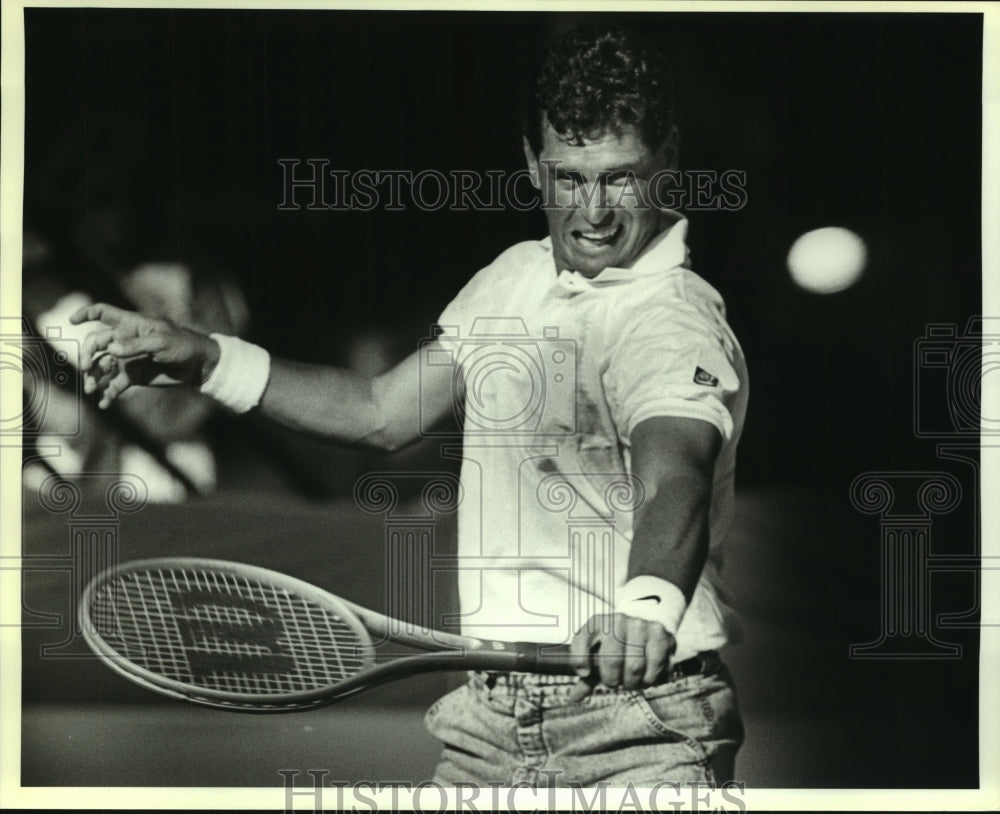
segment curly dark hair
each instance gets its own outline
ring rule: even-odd
[[[585,23],[567,32],[553,43],[524,99],[524,133],[536,156],[542,148],[542,130],[546,122],[567,142],[579,145],[586,139],[599,138],[608,132],[620,134],[627,125],[637,129],[647,147],[656,150],[673,126],[673,81],[671,71],[663,55],[627,29],[609,27],[595,23]]]

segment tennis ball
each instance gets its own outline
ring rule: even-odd
[[[793,281],[802,288],[813,293],[828,294],[842,291],[854,284],[860,277],[867,263],[867,248],[861,237],[847,228],[831,226],[806,232],[793,243],[787,258],[787,265]]]

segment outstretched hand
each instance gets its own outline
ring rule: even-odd
[[[630,690],[656,685],[667,675],[671,657],[676,650],[676,638],[660,624],[620,613],[595,615],[575,634],[570,647],[575,669],[580,678],[569,697],[576,702],[590,694],[598,683],[611,687],[622,686]]]
[[[124,392],[133,386],[199,385],[207,379],[219,358],[219,345],[207,336],[179,326],[165,319],[149,317],[105,304],[93,304],[77,311],[69,319],[74,325],[97,320],[104,326],[94,330],[85,338],[81,351],[81,368],[83,372],[85,393],[100,392],[99,408],[105,409]]]

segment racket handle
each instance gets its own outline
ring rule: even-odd
[[[486,661],[494,661],[494,664],[487,664],[480,668],[489,670],[538,673],[556,675],[575,675],[569,647],[565,645],[555,645],[520,642],[516,643],[504,643],[504,649],[477,654]],[[501,643],[495,643],[495,648]]]
[[[534,650],[534,661],[531,672],[555,675],[576,675],[575,668],[572,661],[569,647],[564,645],[557,646],[549,645],[535,645]]]

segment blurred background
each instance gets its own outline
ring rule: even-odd
[[[981,346],[980,250],[982,18],[975,14],[697,14],[601,15],[637,27],[662,45],[677,73],[682,169],[746,173],[746,203],[736,211],[688,211],[693,268],[723,293],[752,374],[750,410],[740,451],[738,515],[727,573],[748,638],[728,656],[740,684],[749,737],[736,773],[750,785],[777,787],[966,787],[978,784],[978,575],[962,558],[977,553],[978,436],[954,416],[955,400],[978,397],[978,378],[955,380],[956,358]],[[512,243],[545,235],[539,211],[311,211],[301,190],[298,208],[285,209],[285,160],[325,159],[336,170],[516,171],[523,166],[518,105],[522,82],[550,36],[588,15],[525,13],[95,10],[26,9],[24,312],[33,337],[45,337],[80,302],[104,299],[207,329],[240,334],[278,355],[378,372],[412,352],[462,283]],[[450,468],[430,440],[392,459],[333,448],[215,410],[196,395],[154,393],[102,416],[74,390],[70,375],[30,415],[37,448],[25,458],[24,555],[56,556],[66,548],[68,521],[35,494],[51,473],[130,472],[144,478],[153,504],[120,522],[123,555],[195,554],[258,562],[376,605],[383,595],[385,518],[362,513],[352,497],[357,479],[372,471],[397,472],[402,501],[415,500],[421,485],[400,473]],[[25,574],[24,692],[23,782],[32,785],[132,785],[273,785],[279,768],[339,768],[343,779],[429,776],[436,751],[418,724],[423,707],[454,679],[430,678],[364,699],[303,718],[259,719],[171,706],[161,708],[89,660],[39,655],[60,636],[42,616],[67,611],[69,576],[43,569]],[[850,658],[850,646],[878,640],[884,621],[883,517],[856,510],[849,493],[856,476],[876,472],[947,472],[959,486],[958,506],[925,524],[933,554],[959,564],[928,576],[931,635],[954,646],[919,658]],[[823,226],[846,226],[867,242],[868,265],[859,281],[841,293],[819,295],[795,286],[785,260],[796,237]],[[120,732],[140,732],[151,714],[186,757],[163,768],[160,739],[109,759]],[[373,739],[370,749],[331,757],[330,732],[346,726]],[[434,518],[439,550],[454,544],[453,516]],[[378,742],[405,724],[411,747],[388,750]],[[433,601],[448,608],[454,586],[442,583]],[[916,364],[925,346],[938,354]]]

